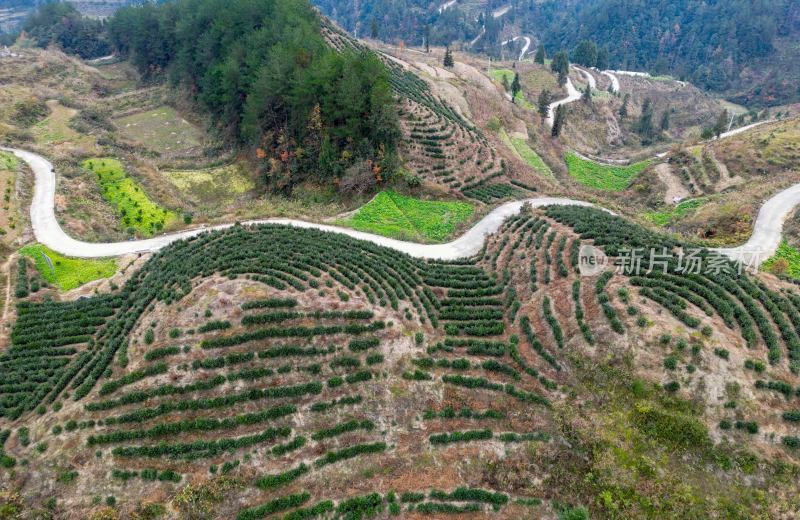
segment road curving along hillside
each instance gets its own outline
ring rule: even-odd
[[[235,224],[226,224],[197,228],[147,239],[108,243],[90,243],[77,240],[65,233],[57,220],[54,209],[56,184],[56,175],[52,164],[44,158],[32,152],[13,148],[0,147],[4,151],[10,152],[28,164],[35,176],[35,188],[30,210],[31,223],[36,240],[55,251],[68,256],[83,258],[95,258],[121,256],[125,254],[157,251],[175,241],[191,237],[210,230],[225,229]],[[446,244],[418,244],[335,226],[290,219],[276,218],[247,221],[241,224],[278,224],[344,234],[351,237],[394,249],[418,258],[451,260],[475,255],[482,247],[486,236],[498,230],[505,219],[519,212],[525,202],[536,208],[551,205],[594,206],[589,202],[566,198],[550,197],[540,197],[509,202],[498,206],[457,239]],[[744,246],[716,250],[734,259],[749,259],[755,253],[761,263],[774,254],[781,240],[783,223],[790,213],[800,202],[800,183],[778,193],[764,203],[758,214],[752,237]]]

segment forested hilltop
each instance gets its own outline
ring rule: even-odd
[[[157,81],[166,77],[179,90],[187,92],[210,116],[220,131],[240,146],[252,150],[273,189],[288,192],[298,183],[313,176],[317,181],[349,184],[354,177],[377,176],[394,169],[399,128],[396,104],[384,64],[372,52],[334,51],[321,34],[320,18],[305,0],[181,0],[160,5],[148,4],[120,9],[108,23],[108,37],[116,54],[130,59],[145,79]]]
[[[472,49],[499,56],[501,41],[522,34],[534,35],[544,42],[549,56],[562,49],[574,49],[582,40],[593,40],[598,47],[608,46],[611,68],[647,71],[691,81],[701,87],[737,96],[737,100],[746,103],[779,104],[793,101],[799,98],[800,64],[797,59],[796,42],[800,33],[800,4],[791,0],[725,0],[586,0],[580,1],[464,2],[460,0],[440,10],[444,2],[425,3],[414,0],[339,2],[328,0],[315,0],[321,9],[351,30],[358,29],[360,35],[421,45],[427,33],[434,44],[461,42]],[[490,14],[507,5],[510,9],[496,19]],[[487,31],[478,38],[484,26]]]

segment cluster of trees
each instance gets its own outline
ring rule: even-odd
[[[37,12],[29,17],[23,25],[23,29],[26,33],[38,46],[43,48],[52,44],[60,47],[64,52],[77,55],[84,59],[91,59],[109,54],[110,46],[105,34],[105,27],[104,22],[83,17],[71,3],[61,2],[53,2],[42,5]]]
[[[609,52],[607,46],[599,47],[594,41],[588,40],[583,40],[575,47],[572,53],[572,61],[577,64],[587,67],[595,67],[600,70],[606,70],[609,66]]]
[[[323,182],[335,182],[346,175],[374,177],[378,181],[395,169],[396,147],[400,134],[396,103],[387,69],[376,55],[366,51],[335,51],[327,45],[321,33],[319,17],[305,0],[250,0],[232,3],[222,0],[180,0],[160,5],[149,3],[119,10],[108,24],[108,35],[115,52],[130,59],[146,79],[154,79],[166,76],[177,86],[186,89],[211,116],[221,130],[242,145],[253,149],[262,165],[266,179],[274,189],[289,192],[298,183],[310,178]]]

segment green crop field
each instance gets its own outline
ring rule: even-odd
[[[350,218],[337,222],[338,224],[360,230],[406,240],[437,242],[444,241],[453,234],[459,224],[466,221],[472,216],[474,209],[471,204],[461,202],[435,201],[425,201],[402,195],[390,190],[378,194],[374,199],[362,207]]]
[[[570,175],[583,185],[593,188],[608,191],[621,191],[627,188],[634,178],[651,163],[650,159],[627,166],[614,166],[597,163],[593,161],[584,159],[572,153],[568,153],[565,158]]]
[[[777,274],[785,274],[796,279],[800,279],[800,250],[791,246],[784,239],[779,246],[774,256],[767,260],[762,265],[762,270],[776,273]]]
[[[40,244],[35,244],[20,248],[20,253],[32,259],[37,269],[48,282],[63,291],[68,291],[94,280],[113,276],[117,270],[117,263],[115,259],[108,259],[94,260],[65,257]],[[47,261],[48,257],[52,265],[52,269]]]
[[[682,201],[669,211],[649,212],[644,214],[645,219],[659,226],[665,226],[688,215],[708,201],[708,198],[697,198]]]
[[[84,168],[95,173],[104,198],[115,207],[124,227],[148,236],[165,228],[176,219],[176,214],[159,206],[150,199],[139,184],[127,175],[121,162],[115,159],[107,158],[96,158],[86,160],[83,164]]]

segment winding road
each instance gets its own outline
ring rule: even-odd
[[[578,70],[587,82],[592,89],[597,91],[596,80],[592,74],[588,71],[579,67],[573,65],[574,69]]]
[[[65,233],[58,222],[54,210],[54,201],[56,185],[56,177],[52,164],[42,157],[29,151],[0,147],[0,149],[12,153],[29,165],[35,176],[35,188],[30,212],[32,228],[37,241],[64,255],[83,258],[113,257],[131,253],[154,252],[175,241],[191,237],[210,230],[226,229],[234,224],[227,224],[198,228],[141,240],[107,243],[92,243],[76,240]],[[264,224],[279,224],[339,233],[403,252],[415,257],[448,260],[470,256],[480,251],[486,235],[496,232],[506,218],[519,212],[525,201],[536,207],[551,205],[569,205],[592,206],[586,202],[561,198],[542,197],[505,203],[493,210],[459,238],[449,243],[428,245],[402,241],[381,236],[340,227],[297,220],[277,218],[246,221],[243,225]]]
[[[609,71],[601,71],[601,73],[610,79],[611,83],[612,92],[616,93],[620,91],[620,84],[619,80],[616,75]]]
[[[531,39],[526,36],[518,36],[511,39],[505,41],[500,44],[504,46],[510,43],[516,41],[520,39],[524,39],[525,43],[521,51],[519,56],[518,61],[522,61],[525,55],[528,51],[531,44]]]
[[[552,127],[554,122],[554,115],[558,106],[574,102],[582,98],[582,93],[575,88],[569,76],[566,81],[565,87],[567,90],[567,97],[554,102],[549,105],[548,115],[545,120],[548,126]]]
[[[0,147],[4,151],[10,152],[28,164],[35,176],[35,188],[30,210],[31,224],[37,241],[64,255],[83,258],[94,258],[120,256],[125,254],[157,251],[175,241],[191,237],[207,231],[229,228],[234,224],[227,224],[205,227],[163,235],[148,239],[109,243],[90,243],[77,240],[67,235],[61,227],[54,212],[56,181],[56,175],[51,163],[37,154],[24,150]],[[588,202],[573,199],[550,197],[540,197],[506,203],[494,209],[460,237],[450,243],[429,245],[403,241],[340,227],[291,219],[274,218],[248,221],[242,224],[278,224],[338,233],[400,251],[414,257],[447,260],[451,260],[474,255],[482,248],[486,235],[496,232],[506,218],[519,212],[524,203],[528,203],[534,207],[553,205],[594,206]],[[764,203],[757,217],[752,237],[744,246],[716,250],[734,259],[750,260],[757,253],[759,263],[774,254],[781,240],[783,223],[790,213],[800,202],[800,183],[777,194]]]

